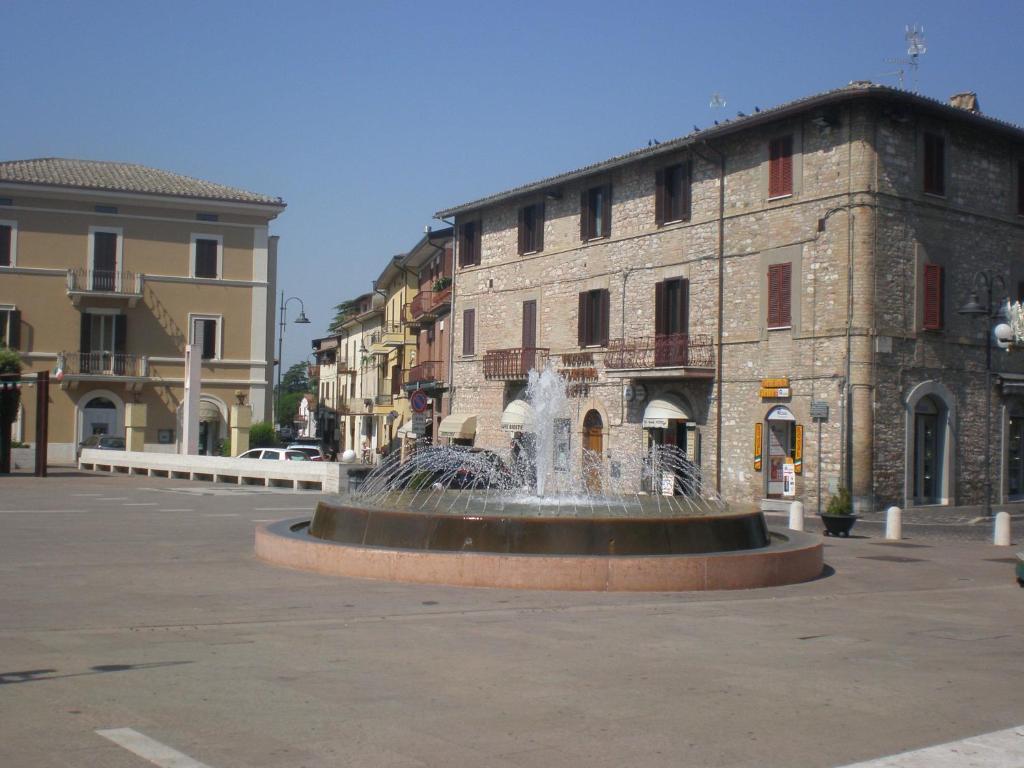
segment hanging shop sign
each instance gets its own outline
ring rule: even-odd
[[[779,378],[765,378],[761,380],[761,385],[759,395],[762,399],[787,398],[791,397],[790,383],[788,377],[783,377]]]
[[[644,429],[655,429],[659,428],[663,429],[668,427],[669,418],[660,418],[654,417],[652,418],[644,418],[642,425]]]
[[[804,430],[803,425],[795,425],[793,457],[794,461],[794,470],[797,475],[802,474],[803,462],[803,434]]]
[[[763,437],[762,432],[763,426],[761,422],[754,424],[754,455],[753,457],[754,471],[761,471],[762,467],[762,453]]]

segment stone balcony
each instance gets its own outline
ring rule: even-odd
[[[84,298],[123,299],[129,307],[134,307],[143,296],[143,275],[125,271],[76,269],[67,271],[67,294],[75,307],[79,306]]]

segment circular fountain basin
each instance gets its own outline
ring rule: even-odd
[[[408,582],[519,589],[587,590],[684,590],[741,589],[803,582],[819,576],[823,566],[821,537],[789,531],[769,531],[761,511],[749,509],[710,515],[658,516],[655,505],[647,509],[648,514],[622,513],[610,506],[608,516],[561,516],[528,504],[493,511],[393,509],[320,502],[312,520],[292,520],[261,526],[256,533],[256,552],[261,558],[277,564],[334,575]]]

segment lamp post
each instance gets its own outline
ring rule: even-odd
[[[1003,299],[998,306],[993,307],[993,292],[997,283],[1005,294],[1007,285],[1001,274],[982,270],[974,274],[972,292],[967,302],[958,310],[958,314],[973,318],[985,318],[987,322],[994,320],[998,323],[995,327],[985,327],[986,347],[985,414],[985,484],[984,511],[986,516],[992,516],[991,495],[991,399],[992,377],[992,339],[998,332],[1000,345],[1005,341],[1007,327],[1004,307],[1007,300]],[[978,292],[979,285],[984,293],[985,303],[979,303]]]
[[[310,324],[309,319],[305,316],[304,309],[304,303],[297,297],[284,298],[284,293],[282,290],[281,299],[279,330],[278,359],[277,384],[277,393],[275,401],[275,421],[280,429],[281,386],[283,362],[283,339],[286,323],[286,307],[289,302],[294,300],[300,302],[300,313],[294,322],[297,324]]]

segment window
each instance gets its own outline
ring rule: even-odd
[[[17,265],[14,257],[16,226],[13,222],[0,222],[0,267],[11,267]]]
[[[655,284],[655,316],[656,335],[688,334],[688,280],[683,278],[676,278]]]
[[[942,330],[944,318],[943,307],[943,295],[944,281],[943,268],[937,264],[925,263],[923,273],[924,277],[923,294],[923,310],[922,327],[926,330]]]
[[[605,289],[598,289],[579,293],[578,334],[578,342],[580,347],[593,346],[607,346],[609,333],[609,291]]]
[[[479,220],[475,220],[459,224],[459,265],[463,267],[479,265],[481,261],[481,224]]]
[[[88,268],[92,273],[90,283],[90,290],[97,291],[114,291],[118,289],[119,282],[118,275],[122,266],[122,232],[121,228],[99,227],[89,227],[89,239]]]
[[[194,278],[219,279],[222,275],[223,239],[220,235],[192,234],[191,239],[191,273]]]
[[[190,337],[190,344],[201,346],[201,356],[203,360],[220,359],[218,326],[219,318],[207,316],[192,316],[191,323],[192,331]]]
[[[524,254],[543,251],[544,212],[544,203],[540,202],[519,209],[519,253]]]
[[[80,351],[84,353],[96,352],[111,353],[125,353],[126,345],[127,316],[120,314],[113,314],[105,312],[85,312],[81,316]]]
[[[581,240],[585,241],[610,236],[611,224],[611,185],[604,185],[584,190],[581,195]]]
[[[660,226],[666,223],[678,221],[689,221],[691,214],[691,167],[689,162],[676,164],[656,171],[655,210],[656,224]]]
[[[20,349],[21,314],[20,311],[13,307],[0,307],[0,346],[6,346],[11,349]]]
[[[945,138],[937,133],[924,133],[924,169],[923,192],[930,194],[945,195]]]
[[[786,263],[770,265],[768,271],[768,307],[767,328],[786,328],[791,327],[791,263]]]
[[[769,198],[793,195],[793,135],[788,135],[772,139],[769,143],[769,173],[768,194]]]
[[[465,309],[463,312],[463,328],[462,351],[463,355],[475,355],[475,309]]]

